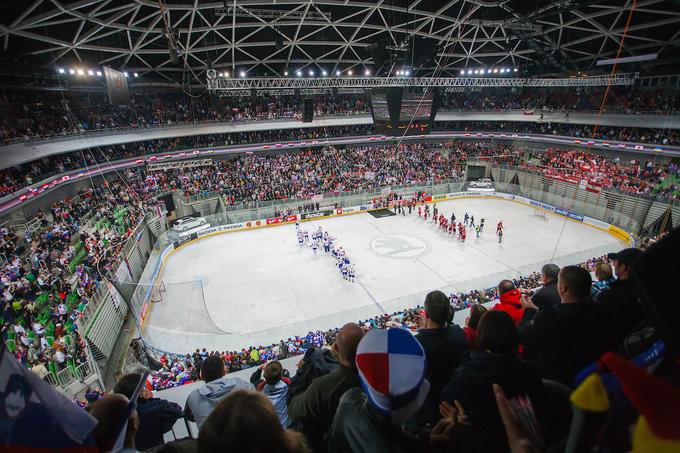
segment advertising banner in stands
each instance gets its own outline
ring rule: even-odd
[[[322,210],[324,211],[311,212],[307,213],[303,213],[301,216],[302,219],[308,219],[319,218],[329,216],[333,214],[335,212],[332,210]]]
[[[200,167],[203,166],[208,166],[213,164],[213,159],[198,159],[194,160],[173,161],[165,162],[151,162],[147,164],[147,169],[151,171],[158,170],[180,169]]]
[[[266,223],[267,225],[276,224],[284,222],[284,218],[282,217],[275,217],[273,218],[268,218],[266,219]]]

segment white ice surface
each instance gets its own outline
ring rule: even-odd
[[[294,224],[218,235],[187,244],[169,257],[161,276],[167,290],[162,302],[154,304],[145,327],[145,336],[152,344],[167,351],[184,353],[197,347],[224,350],[269,343],[317,329],[327,329],[385,312],[389,313],[420,304],[429,290],[440,289],[448,293],[493,286],[503,279],[527,274],[552,261],[560,265],[574,264],[594,256],[623,248],[623,244],[608,233],[553,215],[548,215],[548,221],[533,216],[533,208],[508,201],[487,199],[461,199],[436,204],[448,218],[454,211],[458,222],[468,211],[478,222],[483,216],[486,220],[485,230],[479,239],[470,229],[465,244],[446,235],[430,222],[426,223],[415,214],[377,219],[367,213],[302,223],[303,228],[311,230],[320,226],[336,238],[336,244],[343,247],[356,267],[358,281],[352,284],[342,279],[332,258],[321,250],[315,256],[309,247],[298,247]],[[497,242],[495,227],[500,219],[505,226],[503,244]],[[395,246],[406,243],[405,249],[395,252]]]

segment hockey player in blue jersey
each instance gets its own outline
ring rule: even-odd
[[[348,269],[348,277],[349,281],[354,282],[355,280],[355,269],[353,265],[350,265]]]

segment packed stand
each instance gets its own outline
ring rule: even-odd
[[[578,180],[586,180],[589,186],[597,188],[610,188],[624,192],[645,195],[657,195],[675,198],[678,194],[678,179],[680,175],[678,164],[672,162],[667,165],[661,165],[655,164],[651,161],[642,162],[637,160],[626,161],[610,160],[604,156],[579,150],[570,151],[555,149],[549,149],[544,152],[534,154],[527,160],[521,162],[520,168],[539,171],[547,176]]]
[[[162,92],[156,93],[132,93],[130,105],[122,106],[110,104],[105,93],[5,91],[0,94],[0,108],[5,119],[0,126],[0,142],[19,139],[23,141],[92,131],[167,126],[205,122],[229,122],[286,119],[302,119],[302,96],[284,96],[265,98],[216,98],[205,93],[199,94]],[[368,114],[369,110],[363,95],[336,95],[313,96],[315,116]]]
[[[110,271],[118,264],[119,254],[123,243],[148,210],[160,211],[158,200],[151,198],[142,200],[143,192],[140,185],[128,175],[126,183],[111,181],[105,186],[84,190],[75,198],[55,203],[48,213],[39,212],[36,230],[27,229],[22,238],[5,229],[2,251],[7,260],[0,274],[3,297],[0,330],[11,353],[24,365],[43,377],[49,374],[55,375],[67,367],[77,374],[77,367],[87,360],[84,339],[77,333],[80,315],[100,286],[100,275]],[[84,229],[83,218],[95,226]]]
[[[493,111],[520,110],[556,112],[596,112],[600,110],[606,87],[582,87],[569,89],[561,88],[532,88],[483,88],[479,91],[467,92],[445,92],[442,97],[440,110],[451,110],[466,111],[470,110]],[[632,89],[628,87],[615,87],[610,89],[602,113],[649,114],[669,114],[680,109],[680,95],[674,90],[652,90]]]

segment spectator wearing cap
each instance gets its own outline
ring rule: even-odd
[[[283,427],[288,428],[291,424],[288,414],[288,407],[287,403],[290,383],[290,379],[283,376],[284,370],[280,362],[275,360],[269,362],[265,365],[258,368],[251,377],[250,381],[255,387],[257,391],[261,392],[269,398],[275,409]]]
[[[542,378],[555,380],[572,387],[574,374],[598,358],[602,351],[601,326],[599,312],[592,301],[590,295],[592,281],[589,271],[577,266],[566,266],[560,271],[557,286],[562,302],[556,306],[540,310],[524,295],[521,300],[525,310],[519,329],[520,343],[524,346],[523,357],[533,363],[538,369]]]
[[[425,402],[431,386],[426,378],[427,367],[424,349],[408,330],[397,328],[373,329],[367,332],[359,344],[356,355],[356,362],[362,387],[348,390],[341,398],[328,435],[327,451],[337,452],[370,453],[406,452],[419,451],[418,443],[402,429],[402,425],[416,414]]]
[[[607,334],[607,349],[616,351],[629,333],[643,320],[643,312],[638,302],[629,279],[631,265],[643,254],[638,248],[627,248],[615,253],[611,253],[607,255],[612,261],[613,268],[617,277],[615,281],[611,283],[609,288],[600,293],[597,300],[604,313],[604,328]]]
[[[527,395],[532,403],[538,420],[542,420],[544,413],[545,397],[540,375],[533,365],[520,359],[518,355],[519,339],[517,329],[511,317],[502,311],[493,310],[485,313],[479,322],[477,341],[480,350],[467,352],[464,359],[441,394],[441,400],[453,404],[456,400],[464,408],[471,426],[470,430],[457,436],[456,445],[462,451],[478,451],[482,452],[507,451],[508,447],[505,431],[497,407],[494,392],[492,387],[494,383],[499,384],[507,396]]]
[[[209,356],[201,363],[200,378],[207,383],[203,386],[192,391],[187,398],[184,410],[184,415],[187,420],[195,422],[200,430],[203,424],[208,417],[215,406],[226,396],[231,392],[238,389],[254,389],[251,384],[240,378],[227,376],[224,362],[222,358],[218,356]]]
[[[453,314],[449,299],[442,291],[432,291],[426,297],[424,303],[424,315],[420,321],[422,325],[415,337],[422,346],[425,352],[427,360],[427,367],[426,376],[431,385],[431,389],[424,404],[412,421],[414,425],[422,427],[428,424],[434,424],[440,418],[438,408],[440,392],[449,380],[453,372],[459,364],[467,347],[465,333],[459,326],[448,322]]]
[[[348,323],[341,328],[331,349],[340,366],[337,370],[323,376],[315,378],[304,392],[294,396],[289,402],[288,411],[290,419],[300,425],[314,451],[322,451],[323,437],[331,424],[341,397],[348,390],[359,386],[360,382],[355,361],[357,347],[363,335],[363,331],[360,326],[354,323]]]
[[[139,427],[135,437],[135,445],[140,450],[146,450],[159,445],[163,444],[163,434],[170,431],[175,423],[182,416],[182,409],[178,404],[158,398],[153,398],[153,394],[148,389],[144,388],[139,395],[137,409],[139,420]],[[129,374],[122,377],[115,386],[113,392],[124,395],[130,400],[142,376],[139,374]]]
[[[561,301],[557,288],[557,281],[560,268],[555,264],[550,263],[543,266],[541,270],[541,278],[543,286],[532,295],[531,300],[539,309],[548,308],[559,304]]]
[[[598,301],[599,294],[603,291],[609,289],[611,285],[615,280],[613,277],[613,272],[611,267],[608,263],[600,262],[596,264],[594,272],[598,282],[593,283],[591,291],[592,296],[594,301]]]
[[[498,286],[498,290],[500,301],[493,308],[493,310],[498,310],[503,311],[509,314],[517,326],[519,325],[524,313],[524,309],[521,302],[522,293],[516,288],[514,283],[510,280],[502,280]]]

